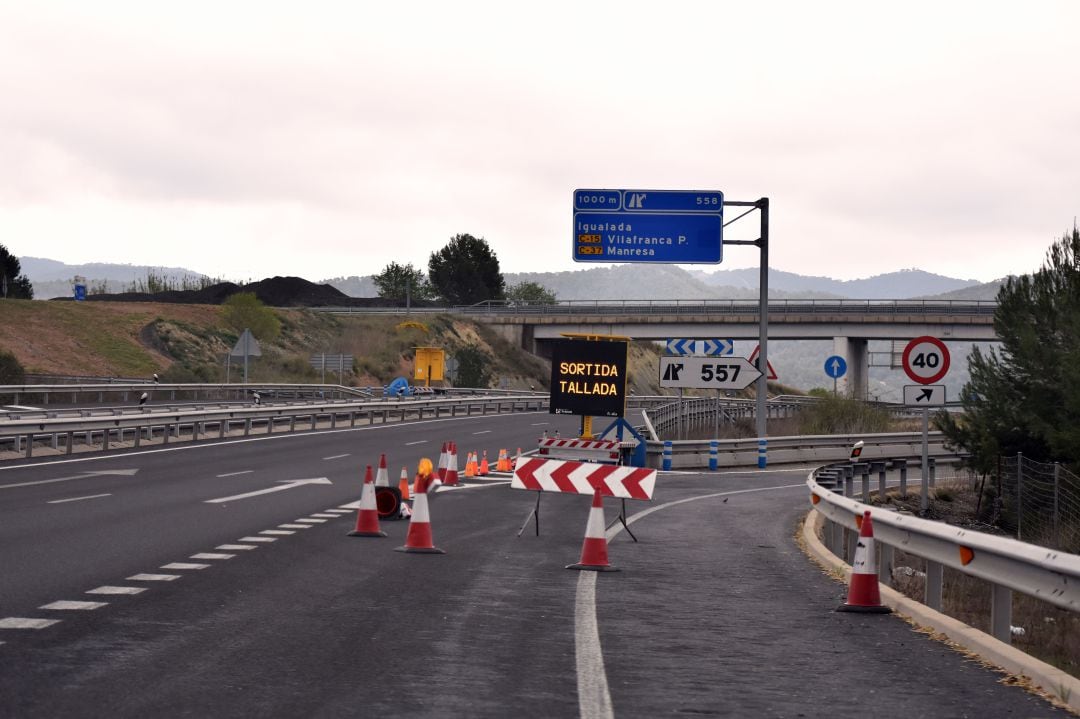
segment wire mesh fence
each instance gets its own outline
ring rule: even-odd
[[[1080,477],[1059,464],[1038,462],[1018,455],[1000,458],[996,478],[996,496],[992,498],[995,524],[1023,541],[1075,553],[1080,552]]]

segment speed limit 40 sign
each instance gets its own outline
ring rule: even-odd
[[[945,344],[939,339],[929,336],[922,336],[914,339],[909,342],[903,351],[902,360],[903,369],[911,380],[925,385],[932,384],[942,379],[948,372],[950,365],[950,354]]]

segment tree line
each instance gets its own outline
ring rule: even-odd
[[[412,264],[401,265],[393,261],[372,278],[381,297],[406,302],[413,300],[436,300],[452,305],[469,305],[487,301],[505,301],[516,304],[550,304],[556,301],[555,294],[540,284],[533,282],[523,282],[507,287],[496,254],[485,240],[468,234],[457,234],[443,247],[430,255],[426,273]]]

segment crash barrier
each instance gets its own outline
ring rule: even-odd
[[[1009,646],[1012,636],[1012,592],[1019,592],[1071,611],[1080,611],[1080,556],[905,514],[855,500],[855,477],[864,474],[861,467],[837,463],[817,468],[808,474],[807,483],[813,510],[804,526],[803,536],[813,551],[829,564],[840,565],[843,557],[855,557],[856,518],[869,511],[881,557],[877,563],[879,581],[887,587],[892,585],[893,556],[896,549],[926,560],[926,578],[923,610],[918,603],[890,590],[885,590],[885,603],[948,635],[950,639],[964,645],[977,644],[979,653],[1011,672],[1032,676],[1042,687],[1076,708],[1080,708],[1080,680],[1034,659]],[[991,615],[989,636],[941,615],[944,566],[991,584]],[[895,460],[882,460],[885,469],[894,468]]]
[[[250,398],[255,391],[265,399],[353,399],[372,398],[372,393],[365,389],[333,385],[270,383],[259,384],[169,383],[97,383],[86,384],[26,385],[0,385],[0,402],[14,405],[27,404],[45,405],[70,403],[75,404],[94,402],[103,405],[106,401],[120,403],[135,402],[146,391],[153,399],[173,402],[184,399],[195,401],[229,400],[238,401]]]
[[[846,460],[853,445],[859,441],[863,441],[862,459],[866,460],[895,457],[921,458],[922,432],[768,437],[767,456],[769,464],[790,463],[813,463]],[[761,444],[757,438],[751,438],[689,440],[664,442],[648,441],[646,450],[647,466],[659,468],[663,466],[665,445],[670,445],[670,469],[697,469],[713,466],[713,444],[715,443],[715,464],[717,468],[759,465]],[[955,454],[944,447],[944,438],[941,432],[930,432],[928,436],[928,452],[930,456],[950,456]]]
[[[115,416],[0,421],[0,458],[31,457],[40,454],[70,454],[74,451],[96,450],[152,444],[158,445],[180,440],[191,441],[284,432],[308,431],[452,417],[541,411],[547,409],[548,397],[473,396],[461,398],[436,398],[407,402],[385,401],[317,404],[300,406],[268,406],[186,411],[166,414],[148,412]]]
[[[621,450],[624,446],[630,448],[637,446],[637,442],[625,442],[618,440],[593,440],[566,438],[541,437],[538,441],[538,455],[544,458],[555,459],[568,459],[586,461],[611,462],[619,462]]]

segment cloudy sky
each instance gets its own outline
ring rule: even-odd
[[[0,243],[19,256],[183,267],[237,281],[292,273],[312,280],[376,273],[390,261],[426,267],[428,256],[459,232],[486,238],[507,272],[584,269],[571,259],[572,192],[575,188],[718,189],[730,200],[771,199],[771,267],[847,279],[912,267],[980,281],[1039,268],[1047,249],[1080,215],[1080,2],[829,2],[390,2],[0,2]],[[755,248],[730,246],[719,269],[758,266]],[[727,228],[727,239],[756,238],[756,221],[749,218]]]

